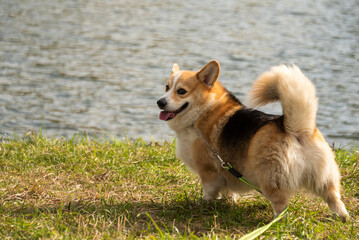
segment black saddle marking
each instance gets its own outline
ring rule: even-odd
[[[284,127],[283,123],[284,117],[279,115],[275,115],[267,114],[263,112],[248,108],[244,107],[234,113],[229,119],[227,123],[224,127],[220,139],[221,145],[233,147],[235,146],[244,150],[243,147],[247,147],[251,138],[253,137],[258,130],[268,123],[273,122],[277,125],[280,130],[284,132]]]

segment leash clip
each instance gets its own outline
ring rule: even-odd
[[[234,168],[230,165],[230,163],[222,161],[221,163],[221,167],[227,170],[227,171],[231,171],[229,170]]]
[[[226,169],[227,171],[230,166],[231,168],[231,165],[230,164],[226,162],[222,162],[221,164],[222,168]]]
[[[221,159],[219,157],[219,153],[217,151],[213,150],[212,151],[212,158],[215,159]]]
[[[221,163],[221,167],[228,170],[228,168],[231,168],[231,165],[227,162],[223,161],[223,160],[220,156],[218,152],[214,150],[212,150],[212,158],[214,159],[218,159]]]

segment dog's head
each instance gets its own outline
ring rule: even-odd
[[[207,64],[200,70],[198,72],[188,71],[181,71],[178,65],[174,64],[172,68],[172,73],[168,79],[165,88],[165,93],[157,102],[158,107],[163,110],[158,117],[162,120],[168,121],[169,126],[173,129],[179,129],[193,125],[196,120],[203,110],[204,110],[210,105],[211,101],[216,99],[216,89],[220,85],[217,81],[220,71],[220,64],[214,60]]]

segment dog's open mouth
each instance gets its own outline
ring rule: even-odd
[[[174,111],[161,111],[159,117],[162,120],[167,121],[173,119],[176,115],[184,110],[188,107],[189,103],[188,102],[183,105],[178,110]]]

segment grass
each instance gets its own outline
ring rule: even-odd
[[[0,142],[0,239],[139,239],[235,239],[271,221],[273,217],[271,205],[264,198],[256,194],[247,194],[236,203],[230,200],[220,200],[212,202],[204,202],[201,198],[203,194],[198,180],[176,159],[174,142],[157,143],[140,140],[91,140],[84,137],[74,137],[73,139],[47,138],[39,134],[30,134],[24,137]],[[335,154],[342,173],[343,199],[352,217],[351,221],[344,223],[334,219],[326,204],[318,198],[304,194],[292,196],[289,213],[286,218],[269,229],[260,239],[358,239],[359,215],[359,165],[358,154],[353,150],[338,149]]]

